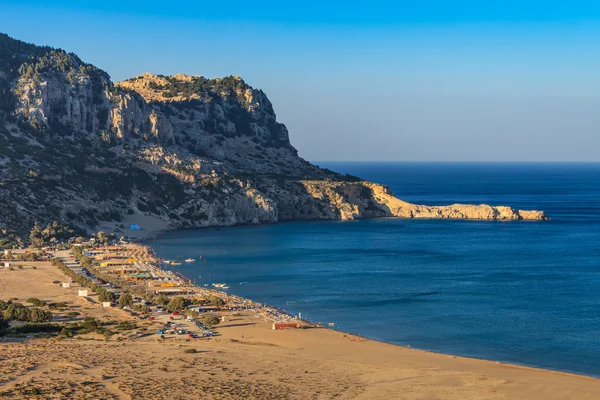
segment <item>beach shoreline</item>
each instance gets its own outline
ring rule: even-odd
[[[466,355],[446,352],[441,352],[421,347],[414,347],[410,345],[403,345],[383,340],[378,340],[362,334],[333,327],[328,327],[323,325],[317,326],[318,323],[304,318],[300,319],[295,315],[282,308],[263,303],[254,302],[253,300],[236,295],[232,295],[258,305],[261,307],[267,307],[275,311],[282,316],[286,316],[286,321],[297,321],[302,322],[312,327],[337,333],[343,335],[349,335],[353,337],[378,343],[384,344],[411,351],[422,352],[430,354],[436,354],[453,358],[457,358],[487,362],[500,365],[504,365],[536,370],[586,377],[599,380],[600,376],[595,375],[560,369],[547,368],[526,363],[526,361],[520,362],[510,362]],[[153,257],[153,261],[158,268],[168,273],[178,276],[185,284],[196,287],[202,290],[208,290],[194,284],[191,279],[181,273],[168,270],[162,268],[162,260],[151,245],[143,241],[135,244],[146,249]],[[232,293],[211,289],[207,289],[214,294],[218,294],[224,297],[231,297]]]
[[[272,222],[250,223],[241,223],[229,225],[216,225],[192,227],[187,228],[183,227],[174,227],[154,216],[137,214],[135,215],[125,215],[122,221],[118,222],[103,222],[96,230],[114,234],[118,236],[124,236],[137,242],[142,243],[152,240],[165,233],[183,230],[221,229],[248,226],[257,226],[299,222],[314,222],[318,221],[343,222],[349,222],[365,220],[384,220],[388,219],[397,220],[438,220],[441,218],[427,217],[415,217],[387,216],[363,218],[351,219],[298,219],[284,220]],[[449,221],[461,221],[495,223],[536,223],[553,220],[549,217],[543,219],[485,219],[463,218],[456,218],[446,219]],[[122,229],[119,225],[127,227],[132,224],[140,226],[141,230]]]
[[[600,380],[588,376],[413,349],[327,328],[273,330],[272,314],[262,314],[252,308],[239,311],[223,309],[216,313],[225,319],[214,328],[216,336],[187,340],[185,335],[168,334],[163,340],[156,333],[171,318],[184,325],[185,317],[171,314],[155,314],[156,321],[141,320],[118,307],[104,307],[94,294],[91,301],[77,295],[78,287],[64,288],[55,282],[65,282],[63,272],[49,263],[16,262],[14,271],[0,270],[0,293],[23,303],[29,297],[37,297],[48,302],[65,302],[68,308],[62,314],[75,310],[82,314],[76,318],[92,316],[102,321],[130,321],[138,325],[137,330],[121,332],[108,341],[95,333],[71,338],[36,338],[0,339],[0,391],[14,398],[31,398],[28,391],[33,385],[45,394],[84,389],[100,398],[128,399],[135,398],[253,398],[378,399],[382,398],[423,400],[433,398],[457,400],[468,398],[497,399],[600,399]],[[128,243],[127,248],[141,259],[147,257],[159,262],[150,246]],[[168,277],[185,280],[171,271],[162,271]],[[285,312],[272,307],[277,316]],[[227,293],[205,289],[210,293]]]

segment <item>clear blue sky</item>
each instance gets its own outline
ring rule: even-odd
[[[600,1],[429,0],[411,1],[267,1],[103,1],[91,6],[85,1],[0,1],[0,31],[19,39],[63,48],[106,70],[117,81],[148,71],[163,74],[186,73],[213,77],[237,74],[253,86],[264,90],[273,102],[279,120],[289,126],[292,142],[308,160],[529,161],[600,161]]]

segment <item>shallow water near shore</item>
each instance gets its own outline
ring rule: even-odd
[[[229,292],[273,305],[316,322],[334,322],[336,328],[387,342],[435,351],[600,376],[600,164],[344,163],[317,163],[333,170],[388,185],[402,199],[421,204],[481,203],[544,210],[552,220],[539,222],[514,221],[508,222],[381,219],[376,220],[289,222],[271,225],[175,231],[166,233],[146,243],[154,248],[159,256],[169,259],[195,258],[195,262],[173,268],[202,285],[223,282],[230,286]]]

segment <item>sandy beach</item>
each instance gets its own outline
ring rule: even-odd
[[[254,310],[239,312],[220,312],[227,320],[216,327],[217,337],[188,340],[174,335],[161,342],[155,332],[161,325],[158,321],[138,321],[139,330],[105,340],[100,335],[90,334],[66,339],[0,338],[0,393],[11,398],[61,398],[152,399],[237,398],[273,399],[281,398],[422,399],[600,399],[600,380],[589,377],[414,350],[377,342],[327,329],[299,329],[273,330]],[[51,302],[66,302],[83,316],[93,316],[102,320],[132,320],[129,314],[117,308],[106,308],[77,296],[75,288],[65,289],[54,283],[66,279],[61,271],[49,263],[29,262],[14,270],[0,269],[0,291],[2,299],[17,297],[20,302],[32,296]]]

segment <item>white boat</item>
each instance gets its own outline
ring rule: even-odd
[[[185,260],[186,263],[191,263],[195,261],[195,259],[190,258],[188,258],[186,259]]]

